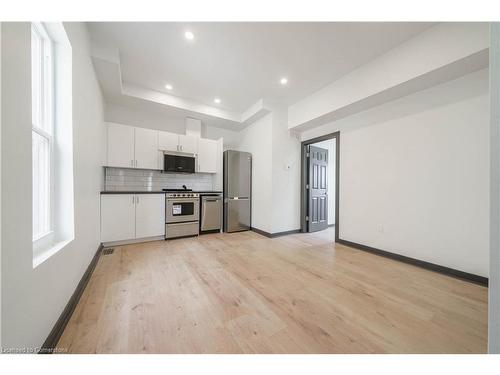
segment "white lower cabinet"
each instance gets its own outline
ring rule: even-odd
[[[105,243],[110,242],[132,240],[150,237],[163,236],[165,233],[165,194],[101,194],[101,242]]]
[[[147,237],[160,236],[165,234],[165,194],[136,194],[136,215],[135,219],[136,225],[136,238],[143,238]]]
[[[117,241],[135,238],[135,195],[131,194],[103,194],[101,197],[101,242],[106,242]]]

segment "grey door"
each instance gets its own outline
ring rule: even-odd
[[[309,159],[308,167],[309,171],[308,176],[308,232],[313,232],[323,230],[328,227],[328,204],[327,187],[328,150],[313,146],[309,146]]]

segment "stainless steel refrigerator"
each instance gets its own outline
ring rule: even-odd
[[[251,228],[251,194],[252,172],[252,154],[245,152],[229,150],[224,152],[223,163],[223,168],[224,184],[223,188],[224,202],[224,232],[234,232],[248,230]]]

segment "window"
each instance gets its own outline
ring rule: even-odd
[[[52,233],[52,197],[53,184],[52,171],[54,142],[53,97],[54,84],[53,75],[53,53],[52,43],[43,25],[38,23],[32,24],[31,33],[32,93],[32,156],[33,212],[33,241],[37,241]]]
[[[32,23],[31,28],[32,100],[32,153],[33,243],[33,268],[37,267],[59,251],[66,248],[74,239],[74,202],[73,179],[73,127],[72,104],[73,100],[72,77],[72,51],[71,44],[63,24],[58,23]]]

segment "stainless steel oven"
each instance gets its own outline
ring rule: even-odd
[[[199,194],[195,193],[167,193],[166,196],[165,216],[166,220],[166,239],[197,235],[199,234]]]
[[[199,198],[196,193],[196,197],[188,197],[184,198],[174,197],[169,197],[167,194],[166,205],[166,223],[182,222],[189,221],[199,221]]]

